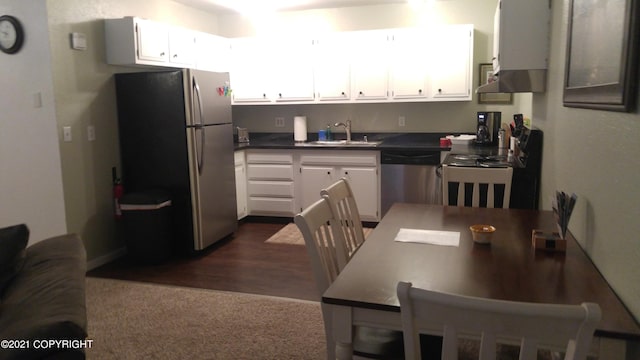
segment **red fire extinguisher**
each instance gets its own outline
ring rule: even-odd
[[[124,188],[121,181],[117,176],[115,166],[112,169],[113,192],[114,204],[114,215],[116,219],[121,219],[122,213],[120,206],[120,200],[124,194]]]

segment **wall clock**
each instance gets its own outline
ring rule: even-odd
[[[22,47],[24,39],[24,32],[21,24],[16,17],[8,15],[2,15],[0,18],[0,50],[5,53],[10,54],[17,53]]]

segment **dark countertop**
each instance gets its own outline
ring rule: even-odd
[[[368,141],[381,141],[379,145],[365,146],[342,146],[338,145],[332,146],[312,146],[297,144],[293,139],[293,133],[250,133],[250,143],[234,143],[235,150],[252,149],[277,149],[316,150],[367,150],[390,151],[448,151],[452,154],[463,154],[487,156],[503,156],[510,166],[517,168],[523,167],[522,162],[516,157],[507,156],[509,152],[505,149],[499,149],[495,146],[457,145],[441,147],[439,141],[441,137],[445,137],[448,133],[352,133],[352,140],[362,140],[366,134]],[[317,133],[309,133],[307,142],[317,141]],[[342,140],[346,138],[345,133],[338,133],[333,140]],[[444,160],[446,164],[449,157]]]
[[[303,149],[308,150],[323,149],[356,150],[418,150],[441,151],[449,151],[451,147],[441,147],[439,143],[439,139],[447,135],[447,133],[352,133],[352,140],[362,140],[366,135],[369,141],[383,141],[380,144],[371,146],[308,146],[297,144],[294,142],[292,133],[250,133],[250,143],[235,143],[235,150],[250,149]],[[317,141],[317,133],[310,133],[307,135],[308,141]],[[334,140],[342,140],[346,138],[345,133],[336,133]]]

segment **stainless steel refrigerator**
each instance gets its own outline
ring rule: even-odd
[[[171,217],[175,250],[190,252],[201,250],[233,233],[237,228],[233,135],[230,100],[225,91],[229,83],[229,74],[182,69],[178,70],[115,74],[123,183],[126,193],[160,189],[168,191],[172,199]]]

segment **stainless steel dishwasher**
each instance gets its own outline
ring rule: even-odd
[[[436,150],[415,150],[381,150],[381,208],[383,217],[394,202],[400,202],[434,204],[442,204],[441,178],[436,174],[441,162],[441,152]]]

